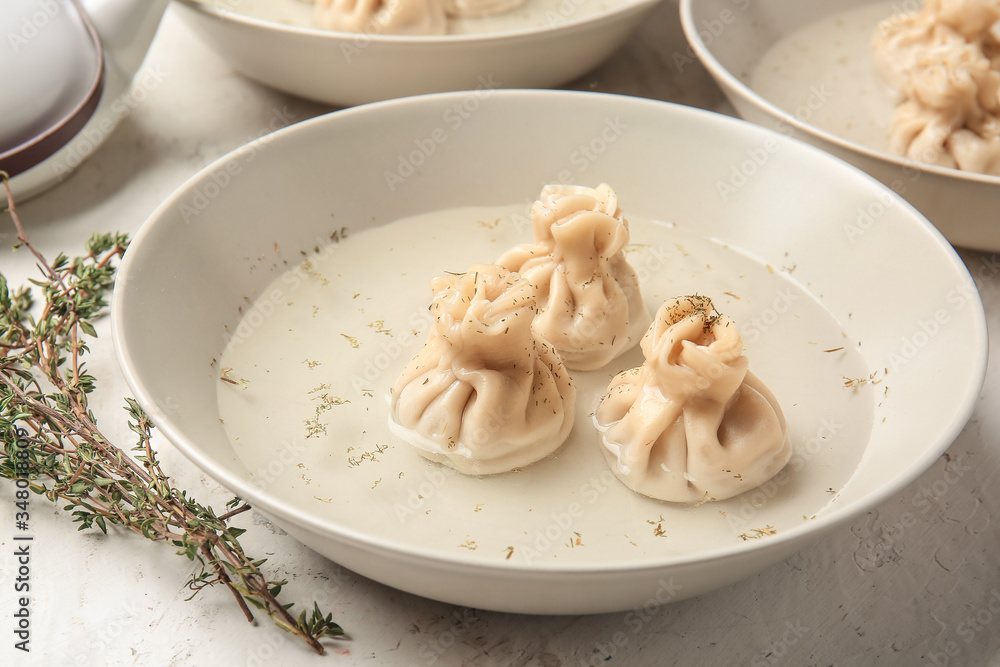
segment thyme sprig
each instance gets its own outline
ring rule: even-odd
[[[34,256],[43,278],[29,280],[42,295],[37,314],[32,314],[34,300],[31,287],[11,288],[0,272],[0,432],[4,444],[0,459],[0,479],[27,479],[31,490],[69,511],[81,530],[97,528],[106,534],[111,523],[155,541],[169,542],[196,564],[196,571],[186,583],[193,596],[206,587],[222,584],[230,591],[249,622],[254,620],[250,605],[266,613],[277,626],[306,641],[319,654],[325,653],[319,639],[343,637],[343,630],[315,604],[295,617],[289,611],[293,603],[281,604],[277,598],[287,581],[269,581],[260,570],[266,559],[256,560],[246,554],[238,539],[246,531],[228,524],[229,519],[251,508],[239,498],[232,499],[221,516],[171,484],[151,444],[153,424],[134,399],[125,398],[129,427],[138,437],[130,455],[102,435],[87,399],[95,389],[95,378],[88,373],[83,359],[89,351],[86,338],[97,336],[92,321],[106,311],[105,295],[112,286],[116,260],[124,254],[129,238],[123,234],[95,234],[86,243],[84,256],[71,258],[61,253],[50,263],[32,246],[17,214],[5,174],[0,172],[11,216],[18,234],[18,247],[26,247]],[[27,444],[27,459],[18,456]]]

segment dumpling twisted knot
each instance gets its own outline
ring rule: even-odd
[[[664,305],[642,339],[640,345],[646,360],[644,366],[649,373],[649,379],[664,392],[686,397],[700,395],[720,401],[727,401],[743,381],[749,362],[743,354],[741,337],[731,320],[715,311],[712,300],[704,296],[696,295],[673,300]]]
[[[742,339],[733,321],[717,312],[710,298],[696,295],[672,299],[661,306],[641,343],[646,363],[614,376],[594,416],[602,441],[602,450],[613,472],[630,488],[649,497],[676,502],[694,502],[705,499],[722,500],[756,487],[774,476],[790,459],[791,441],[783,414],[772,392],[748,370],[748,361],[742,352]]]

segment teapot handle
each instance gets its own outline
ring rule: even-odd
[[[82,130],[93,114],[99,103],[104,84],[104,49],[99,33],[79,0],[69,0],[74,6],[91,40],[97,59],[97,72],[94,80],[87,93],[77,106],[64,117],[41,133],[19,145],[0,154],[0,173],[4,172],[11,178],[32,168],[57,152]]]

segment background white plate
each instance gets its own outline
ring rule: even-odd
[[[692,48],[741,116],[749,121],[809,142],[861,168],[901,194],[918,209],[955,245],[984,250],[1000,250],[1000,228],[997,224],[997,213],[1000,209],[1000,177],[979,174],[918,163],[862,144],[811,123],[811,106],[823,105],[857,95],[858,90],[868,85],[872,77],[844,77],[839,85],[826,78],[817,78],[813,85],[822,92],[810,99],[808,91],[800,106],[780,105],[777,100],[762,95],[751,87],[751,75],[757,64],[776,43],[799,30],[824,18],[867,5],[877,4],[885,6],[886,18],[896,11],[914,9],[907,3],[894,3],[881,0],[851,0],[835,3],[818,0],[763,0],[753,3],[734,0],[681,0],[680,7],[682,26]],[[869,108],[891,113],[891,108],[870,99],[842,107],[857,114]],[[814,63],[821,55],[812,51],[801,54],[803,59]],[[837,65],[829,63],[826,72],[840,71]],[[854,56],[862,60],[868,54],[860,53]],[[871,32],[875,30],[877,21],[872,21]],[[866,221],[862,216],[856,215],[863,225]]]
[[[539,88],[560,86],[588,72],[610,56],[653,9],[660,0],[561,0],[528,0],[526,17],[520,9],[511,17],[462,22],[469,27],[467,33],[436,36],[371,35],[328,31],[311,27],[298,0],[275,0],[273,7],[250,4],[245,8],[225,2],[205,3],[194,0],[181,0],[176,6],[179,15],[217,53],[235,69],[271,87],[307,98],[340,106],[346,106],[417,94],[481,88]],[[285,14],[290,18],[286,23],[272,20]]]
[[[674,600],[729,584],[789,555],[820,535],[902,489],[948,446],[967,418],[985,373],[986,341],[981,305],[969,274],[942,237],[906,204],[866,176],[813,149],[749,125],[701,111],[639,99],[576,93],[510,91],[494,93],[453,129],[444,119],[448,109],[476,98],[471,92],[400,100],[330,115],[285,129],[206,168],[155,211],[125,257],[114,299],[114,333],[122,367],[137,397],[168,437],[201,467],[305,543],[359,573],[418,594],[470,606],[533,613],[595,612],[629,608],[667,589]],[[268,266],[297,261],[331,233],[331,218],[357,229],[451,206],[501,205],[552,180],[613,183],[634,215],[664,219],[743,249],[777,269],[795,266],[790,278],[809,290],[841,325],[867,370],[892,369],[885,384],[861,389],[874,418],[863,448],[865,453],[850,481],[816,518],[793,525],[784,517],[776,535],[742,541],[723,523],[731,544],[718,541],[724,533],[670,529],[670,550],[570,561],[564,558],[523,560],[423,541],[411,536],[388,537],[344,519],[306,510],[275,488],[258,489],[231,447],[218,411],[219,368],[214,364],[241,315],[238,309],[259,296],[275,276]],[[785,405],[798,402],[789,393],[826,380],[764,362]],[[391,193],[386,178],[438,129],[447,138]],[[877,223],[857,235],[850,229],[857,207],[881,207]],[[572,498],[544,498],[536,511],[546,516],[564,511]],[[524,529],[496,510],[494,528],[498,535]],[[771,508],[788,509],[783,500],[760,510],[752,519],[766,525]],[[478,500],[462,496],[463,478],[453,492],[474,507]],[[762,322],[772,304],[756,299]],[[621,505],[608,508],[611,522],[621,514]],[[599,554],[605,543],[584,541]]]

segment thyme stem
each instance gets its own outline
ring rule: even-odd
[[[219,517],[219,521],[226,521],[232,517],[251,509],[251,505],[245,504],[238,508],[224,514]]]
[[[268,581],[259,568],[265,561],[248,557],[237,539],[245,531],[227,524],[230,519],[252,508],[236,498],[226,505],[232,509],[220,516],[173,485],[163,470],[151,442],[153,423],[133,399],[125,398],[129,427],[137,437],[132,456],[111,442],[98,427],[88,401],[96,380],[86,372],[87,337],[97,336],[92,323],[106,309],[105,294],[112,287],[115,261],[124,254],[129,239],[123,234],[94,235],[87,243],[85,254],[72,259],[60,254],[51,263],[32,245],[16,210],[6,174],[0,173],[19,245],[29,248],[45,280],[33,281],[44,298],[37,318],[31,315],[32,297],[31,288],[12,289],[0,272],[0,435],[4,439],[0,459],[0,479],[27,479],[31,490],[57,504],[64,502],[82,531],[96,527],[106,533],[108,522],[155,541],[169,542],[196,564],[197,570],[186,583],[195,595],[203,588],[220,584],[230,591],[248,621],[254,621],[251,605],[266,613],[276,625],[305,641],[316,653],[325,653],[320,638],[341,638],[344,631],[314,604],[310,616],[304,611],[295,619],[277,598],[285,581]]]

